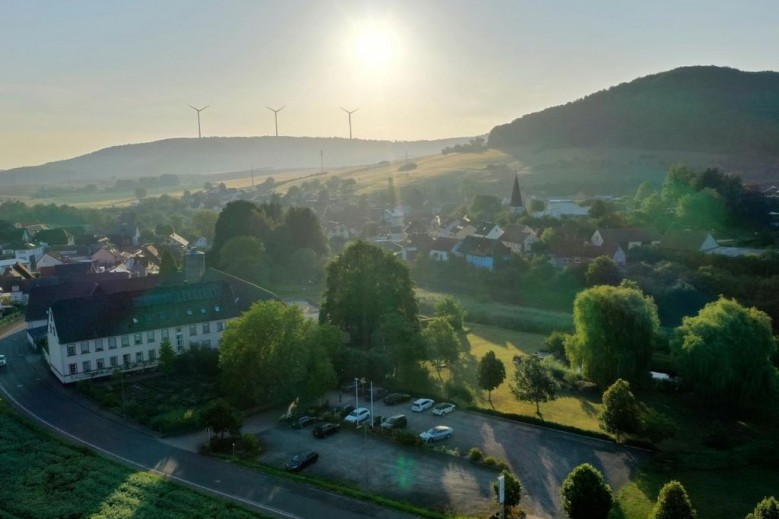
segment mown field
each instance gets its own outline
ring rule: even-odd
[[[23,422],[0,399],[0,512],[0,518],[104,518],[108,519],[215,518],[247,519],[264,517],[236,506],[201,494],[146,472],[136,471],[99,457],[83,449],[66,444]]]

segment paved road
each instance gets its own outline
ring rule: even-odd
[[[0,370],[0,390],[13,403],[60,434],[85,443],[94,450],[118,459],[133,466],[153,470],[189,485],[232,499],[269,516],[289,519],[333,517],[352,519],[371,517],[381,519],[405,519],[411,516],[253,471],[212,458],[204,457],[172,446],[159,440],[154,436],[115,417],[105,414],[71,390],[63,387],[43,369],[38,355],[31,354],[20,330],[0,340],[0,352],[8,356],[8,366]]]

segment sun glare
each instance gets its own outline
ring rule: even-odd
[[[396,36],[392,29],[385,24],[373,23],[364,23],[356,32],[353,43],[355,54],[360,64],[368,68],[377,69],[385,68],[391,64],[395,57],[398,45],[396,40]]]

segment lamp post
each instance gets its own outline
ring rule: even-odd
[[[235,461],[235,442],[233,442],[232,445],[232,460]]]
[[[355,391],[355,408],[358,408],[359,406],[358,398],[359,394],[359,380],[356,376],[354,379]]]

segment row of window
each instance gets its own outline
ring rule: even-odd
[[[148,351],[145,359],[143,350],[135,353],[135,363],[143,363],[144,361],[153,362],[157,361],[157,350],[152,349]],[[115,355],[109,358],[109,368],[115,368],[119,366],[119,357]],[[84,373],[92,371],[92,367],[91,360],[82,361],[82,372]],[[105,358],[97,358],[95,370],[102,370],[106,368],[105,362]],[[128,365],[132,363],[132,355],[128,353],[122,355],[122,365]],[[74,375],[78,373],[78,363],[69,363],[69,375]],[[211,340],[206,340],[199,343],[202,346],[209,348],[211,347]],[[183,352],[183,348],[180,344],[177,348],[178,352]],[[193,342],[190,346],[197,343]]]
[[[105,350],[104,339],[96,339],[93,342],[94,352],[100,352]],[[181,326],[176,329],[176,345],[180,347],[183,345],[183,330]],[[91,352],[90,347],[90,341],[82,341],[80,344],[80,353],[85,354]],[[156,331],[146,331],[146,343],[156,343]],[[111,337],[106,340],[108,349],[117,349],[117,337]],[[132,336],[134,345],[139,345],[143,344],[143,333],[136,333]],[[67,344],[67,356],[72,356],[76,355],[76,344]],[[130,347],[130,335],[125,335],[120,338],[122,347]],[[202,323],[202,334],[211,334],[211,323]],[[160,331],[160,340],[163,341],[169,338],[169,329],[164,329]],[[198,334],[197,325],[189,325],[189,336],[192,337]],[[220,321],[216,323],[216,331],[221,332],[224,330],[224,323]]]

